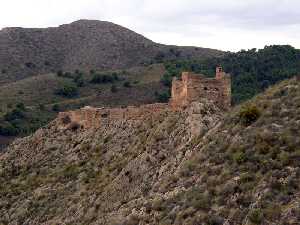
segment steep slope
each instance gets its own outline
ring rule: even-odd
[[[75,126],[70,129],[61,129],[58,119],[29,137],[17,140],[0,157],[0,186],[1,196],[0,219],[3,224],[228,224],[299,224],[300,218],[300,157],[299,146],[300,110],[300,83],[296,78],[283,82],[247,103],[234,109],[223,117],[221,112],[209,102],[195,103],[183,112],[164,111],[141,120],[111,121],[97,129],[81,130]]]
[[[47,73],[54,71],[62,70],[66,71],[98,69],[98,70],[127,68],[151,63],[155,61],[167,58],[200,58],[221,55],[222,51],[201,48],[189,47],[166,46],[155,43],[148,39],[130,30],[115,24],[109,22],[89,20],[80,20],[69,24],[63,25],[58,27],[41,29],[35,28],[5,28],[0,31],[0,73],[0,83],[23,78],[32,75]]]

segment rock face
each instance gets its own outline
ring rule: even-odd
[[[84,70],[96,69],[101,70],[126,68],[150,63],[157,60],[176,58],[198,58],[214,56],[222,54],[222,52],[209,49],[190,47],[167,46],[158,44],[132,31],[125,28],[109,22],[86,20],[82,20],[57,27],[44,29],[18,28],[5,28],[0,31],[0,72],[2,83],[7,79],[20,79],[33,74],[34,75],[58,70],[73,71],[77,69]]]

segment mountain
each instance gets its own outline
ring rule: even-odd
[[[179,111],[162,110],[139,119],[128,120],[114,119],[93,128],[80,128],[76,124],[64,125],[69,123],[68,118],[60,117],[30,136],[17,140],[4,152],[0,153],[0,224],[101,224],[106,225],[161,224],[230,224],[234,225],[247,224],[285,224],[294,225],[300,223],[300,138],[300,82],[298,77],[280,83],[241,105],[233,108],[227,113],[222,112],[209,101],[194,102],[187,109]],[[199,132],[194,132],[195,125]],[[100,116],[105,118],[106,114]]]
[[[88,71],[92,69],[96,70],[123,69],[143,65],[148,65],[152,63],[166,59],[180,59],[203,58],[221,55],[224,53],[217,50],[194,47],[181,47],[158,44],[128,29],[112,23],[108,22],[92,20],[80,20],[75,22],[57,27],[41,29],[37,28],[5,28],[0,31],[0,84],[10,81],[18,80],[32,75],[43,74],[60,70],[73,72],[76,69]]]

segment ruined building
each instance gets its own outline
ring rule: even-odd
[[[223,72],[222,67],[216,67],[216,78],[208,78],[203,75],[186,72],[182,73],[182,77],[181,80],[174,78],[172,84],[172,91],[169,103],[159,103],[144,105],[138,107],[130,106],[126,108],[101,108],[85,107],[79,110],[67,112],[63,112],[59,114],[59,119],[62,123],[63,127],[68,127],[72,122],[76,123],[85,128],[98,127],[110,121],[119,120],[137,120],[142,119],[148,116],[152,116],[165,110],[172,110],[174,111],[183,110],[193,102],[201,102],[201,99],[207,99],[213,102],[223,110],[228,110],[231,105],[231,80],[230,75]]]
[[[175,77],[172,83],[172,89],[170,102],[171,108],[178,109],[186,107],[192,102],[196,101],[200,101],[204,98],[212,101],[222,109],[227,111],[231,105],[231,80],[230,75],[223,72],[222,67],[216,67],[216,74],[215,78],[208,78],[201,74],[196,74],[188,72],[182,73],[182,77],[180,81]]]

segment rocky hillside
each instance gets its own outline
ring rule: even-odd
[[[175,58],[179,59],[198,58],[203,58],[220,55],[222,52],[216,50],[193,47],[186,47],[168,46],[155,43],[148,39],[132,31],[118,25],[109,22],[86,20],[81,20],[68,24],[57,27],[43,29],[19,28],[5,28],[0,31],[0,84],[12,80],[20,79],[31,75],[42,74],[60,70],[69,71],[73,71],[77,69],[84,70],[89,70],[94,69],[99,70],[127,68],[142,65],[147,65],[162,60]]]
[[[283,82],[244,104],[233,109],[225,115],[209,102],[194,103],[183,112],[164,111],[142,120],[112,121],[96,129],[82,130],[76,126],[68,126],[69,129],[62,129],[58,119],[28,137],[16,140],[5,152],[0,154],[0,224],[108,224],[117,225],[175,224],[179,225],[210,224],[243,225],[258,224],[287,224],[294,225],[300,223],[300,138],[300,81],[292,79]]]

